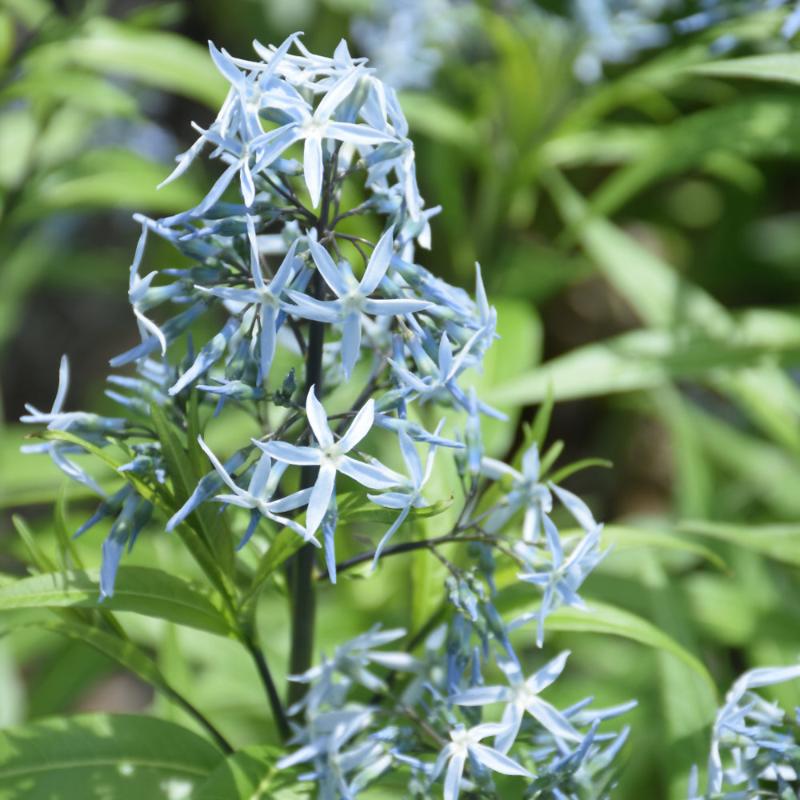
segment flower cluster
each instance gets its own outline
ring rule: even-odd
[[[297,537],[298,546],[321,548],[328,580],[362,562],[377,567],[389,556],[424,546],[447,570],[445,625],[429,637],[420,656],[380,650],[404,632],[373,630],[338,648],[333,658],[294,677],[307,689],[290,710],[297,749],[281,762],[285,770],[306,763],[322,797],[351,797],[380,777],[406,775],[409,796],[428,797],[433,783],[443,780],[446,799],[472,787],[497,797],[493,773],[527,780],[527,796],[579,797],[587,786],[604,797],[613,777],[611,762],[627,735],[600,731],[599,725],[630,706],[592,712],[587,700],[561,712],[541,696],[565,668],[566,652],[528,674],[517,652],[521,625],[537,622],[536,645],[543,647],[546,618],[561,605],[584,607],[578,589],[599,560],[601,527],[581,499],[546,479],[550,459],[539,459],[539,442],[530,439],[510,464],[486,455],[481,437],[481,417],[504,415],[481,401],[466,381],[496,337],[496,313],[487,300],[479,267],[473,296],[440,280],[415,261],[415,248],[430,246],[430,217],[417,185],[413,145],[395,93],[341,43],[331,58],[310,54],[296,33],[277,48],[254,44],[259,60],[236,59],[211,45],[212,58],[231,86],[218,116],[180,159],[168,181],[182,174],[205,148],[222,169],[210,191],[192,210],[157,220],[136,216],[142,231],[130,270],[129,297],[141,341],[111,362],[115,369],[132,366],[132,373],[111,375],[108,394],[124,411],[115,418],[65,411],[69,369],[63,361],[56,400],[48,414],[32,408],[23,421],[48,426],[40,445],[67,475],[103,497],[79,535],[106,517],[113,520],[103,547],[101,594],[111,597],[120,560],[147,524],[158,502],[176,498],[166,530],[190,526],[216,502],[242,529],[241,547],[256,535]],[[230,405],[244,411],[258,430],[251,440],[228,441],[228,460],[217,457],[205,428]],[[336,560],[347,530],[338,520],[355,506],[365,509],[379,536],[375,550],[347,561]],[[159,421],[184,435],[187,449],[207,466],[192,491],[177,491],[175,466]],[[111,446],[126,455],[115,471],[125,484],[107,489],[77,464],[74,455]],[[527,597],[522,613],[506,622],[494,563],[497,555],[513,565]],[[441,514],[455,499],[427,494],[435,460],[452,459],[461,483],[458,513]],[[397,543],[393,539],[438,512],[447,521],[435,538]],[[172,246],[176,265],[144,272],[150,236]],[[562,536],[554,521],[554,499],[576,520],[577,532]],[[212,336],[193,342],[212,323]]]
[[[585,36],[584,44],[574,66],[576,77],[585,82],[596,81],[602,74],[604,65],[631,62],[646,51],[664,46],[675,38],[704,31],[724,22],[770,8],[795,5],[785,19],[781,32],[784,38],[791,39],[800,27],[800,5],[789,0],[772,0],[766,3],[755,0],[706,0],[700,3],[689,0],[648,0],[644,3],[633,0],[575,0],[574,7],[575,19]],[[726,34],[715,39],[711,46],[714,52],[725,52],[738,44],[734,35]]]
[[[368,14],[354,17],[351,27],[353,38],[368,56],[382,80],[396,89],[424,88],[430,85],[446,57],[447,53],[456,47],[476,20],[478,9],[471,0],[379,0]]]
[[[776,704],[767,701],[753,690],[800,678],[800,665],[786,667],[755,668],[741,676],[734,684],[725,698],[725,703],[718,713],[713,727],[708,766],[708,787],[706,795],[700,795],[696,769],[689,792],[691,800],[704,796],[732,800],[748,797],[796,797],[800,786],[800,708],[795,709],[794,715],[788,715]]]

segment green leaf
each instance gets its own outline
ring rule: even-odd
[[[719,303],[702,289],[688,282],[659,257],[605,219],[591,214],[582,198],[558,173],[551,171],[545,179],[566,223],[576,234],[601,273],[630,304],[649,326],[670,329],[691,339],[700,335],[718,342],[732,341],[738,347],[740,342],[749,347],[747,337],[756,338],[767,327],[767,350],[775,346],[775,326],[756,324],[743,332],[738,330],[735,318]],[[729,396],[743,408],[766,434],[788,449],[800,454],[800,390],[768,357],[764,364],[743,370],[718,370],[707,375],[713,387]]]
[[[263,585],[274,573],[281,566],[304,545],[303,538],[289,528],[284,528],[274,537],[267,551],[261,559],[254,575],[247,593],[242,602],[243,607],[256,598],[259,591]]]
[[[769,81],[787,82],[795,84],[800,83],[800,53],[774,53],[770,54],[715,61],[690,67],[690,72],[712,77],[727,78],[742,78]]]
[[[603,527],[602,540],[605,545],[613,546],[613,551],[648,548],[679,551],[692,554],[707,561],[723,572],[729,572],[729,568],[724,559],[707,547],[688,538],[663,531],[642,529],[618,525],[607,525]],[[568,535],[569,531],[564,531],[564,535]]]
[[[12,522],[17,532],[22,539],[31,561],[34,567],[40,572],[53,572],[57,567],[55,563],[39,546],[35,536],[29,528],[23,518],[17,515],[12,515]]]
[[[456,147],[470,151],[474,150],[480,141],[474,123],[459,110],[448,105],[431,93],[403,92],[399,99],[412,131]]]
[[[279,749],[269,746],[252,746],[237,752],[220,764],[203,784],[199,786],[193,800],[233,800],[237,798],[241,800],[286,800],[308,796],[308,791],[291,791],[299,786],[295,774],[290,770],[277,770],[275,763],[283,753]]]
[[[55,211],[67,209],[101,207],[149,209],[154,212],[173,212],[194,205],[200,197],[199,193],[191,184],[184,181],[172,183],[160,190],[156,188],[169,172],[169,167],[145,158],[129,150],[105,149],[86,152],[64,167],[29,185],[19,211],[21,217],[35,217],[45,211]]]
[[[780,562],[794,566],[800,566],[800,525],[793,524],[744,525],[698,520],[687,520],[679,523],[679,530],[686,533],[704,536],[726,542],[760,554]]]
[[[35,67],[56,73],[68,65],[75,65],[102,73],[124,76],[155,87],[180,94],[203,103],[216,112],[224,99],[229,85],[215,68],[205,48],[182,36],[170,32],[138,30],[103,17],[91,18],[79,35],[38,48],[35,54]]]
[[[73,571],[45,574],[22,579],[0,589],[0,610],[44,608],[89,608],[107,611],[127,611],[167,620],[179,624],[224,636],[232,635],[231,629],[222,613],[208,597],[181,579],[165,571],[146,567],[122,566],[119,570],[113,597],[99,603],[98,572]]]
[[[498,404],[529,404],[544,401],[551,386],[556,401],[657,388],[671,380],[682,378],[704,379],[717,370],[757,366],[766,359],[784,358],[788,361],[800,355],[800,333],[779,343],[772,338],[759,339],[743,330],[719,339],[689,332],[654,329],[632,331],[602,342],[590,344],[569,352],[490,390],[487,399]]]
[[[219,751],[197,734],[175,724],[144,716],[91,714],[43,720],[0,731],[0,800],[19,800],[24,797],[54,800],[72,800],[79,797],[104,797],[116,800],[141,800],[145,798],[191,797],[196,786],[206,779],[221,758]]]
[[[186,501],[194,490],[202,475],[195,470],[190,456],[184,448],[177,430],[167,419],[162,409],[156,403],[151,406],[151,417],[159,439],[173,485],[178,507]],[[232,573],[234,558],[233,540],[225,526],[218,523],[218,514],[208,506],[201,506],[191,516],[206,547],[221,569],[219,579],[225,581],[226,591],[232,595],[231,589],[224,577]]]
[[[643,189],[657,180],[708,164],[717,154],[732,155],[747,160],[766,158],[796,158],[800,153],[800,104],[791,96],[750,97],[680,118],[667,128],[662,129],[650,148],[633,163],[615,172],[591,199],[594,212],[611,215]]]
[[[588,600],[589,611],[563,607],[547,617],[546,629],[550,631],[576,632],[618,636],[634,641],[651,648],[670,654],[687,666],[702,679],[710,696],[716,698],[717,691],[713,679],[701,661],[672,638],[648,621],[628,611],[600,602]],[[710,712],[713,718],[713,708]]]

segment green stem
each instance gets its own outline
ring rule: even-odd
[[[201,725],[211,736],[222,751],[227,755],[231,755],[235,751],[232,746],[208,718],[187,699],[172,687],[166,686],[164,690],[168,697],[183,709]]]
[[[307,671],[312,664],[316,608],[314,572],[316,555],[314,545],[307,544],[302,547],[288,564],[287,577],[291,603],[291,633],[290,674],[298,675]],[[306,377],[305,388],[306,396],[313,386],[317,396],[321,398],[323,390],[322,360],[325,331],[324,323],[314,321],[310,323],[306,361]],[[338,147],[326,172],[323,187],[320,214],[316,222],[318,242],[324,239],[328,223]],[[317,477],[318,467],[303,467],[301,472],[300,489],[313,486]],[[307,689],[305,684],[290,681],[288,689],[289,704],[295,703],[303,697]],[[320,275],[316,271],[310,284],[310,295],[318,299],[322,297],[324,288]]]
[[[268,665],[265,654],[256,641],[254,636],[246,636],[245,645],[253,660],[266,693],[271,710],[281,738],[285,741],[289,736],[291,731],[288,722],[282,703]]]

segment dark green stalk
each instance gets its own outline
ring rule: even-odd
[[[227,755],[231,755],[235,751],[231,745],[214,725],[205,716],[202,712],[198,709],[187,699],[176,690],[171,687],[164,687],[165,692],[169,698],[183,709],[199,723],[210,735],[222,751]]]
[[[290,674],[298,675],[307,671],[312,664],[316,608],[314,572],[316,555],[314,545],[307,544],[302,547],[288,564],[287,577],[291,602],[291,633]],[[318,397],[322,397],[322,360],[325,328],[324,323],[314,321],[310,323],[306,357],[306,376],[305,389],[306,395],[313,385]],[[326,234],[338,151],[337,147],[325,176],[322,193],[320,214],[316,222],[317,239],[321,242]],[[317,467],[304,467],[301,472],[300,488],[309,488],[315,483],[318,471]],[[290,705],[302,698],[307,688],[305,684],[289,682],[288,697]],[[310,285],[310,296],[321,298],[324,288],[319,274],[315,272]]]
[[[290,729],[283,705],[270,671],[264,652],[252,636],[248,636],[244,644],[252,657],[262,683],[265,689],[268,701],[281,738],[285,741],[290,735]]]

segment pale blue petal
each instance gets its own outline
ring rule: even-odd
[[[383,234],[374,249],[360,284],[363,295],[369,295],[373,293],[386,273],[391,261],[394,241],[394,225],[392,225]]]
[[[323,450],[329,448],[334,444],[334,439],[327,420],[327,415],[322,405],[316,396],[315,391],[315,386],[311,385],[307,394],[305,406],[309,424],[314,435]]]
[[[360,355],[361,337],[361,318],[358,312],[348,313],[343,322],[342,328],[341,351],[342,364],[345,378],[349,380]]]
[[[368,434],[372,427],[374,422],[374,410],[375,402],[371,398],[358,412],[339,443],[339,447],[342,452],[346,453],[353,449]]]
[[[515,761],[493,748],[480,744],[474,744],[469,747],[471,754],[482,764],[492,771],[507,775],[513,775],[527,777],[532,777],[531,773],[526,769]]]
[[[325,128],[325,136],[331,138],[354,145],[374,145],[389,142],[396,141],[396,137],[390,134],[381,132],[367,125],[361,124],[330,121]]]
[[[304,146],[304,175],[310,198],[312,207],[316,209],[320,204],[323,176],[323,157],[321,140],[315,136],[306,138]]]
[[[466,758],[464,754],[456,753],[452,757],[448,765],[444,785],[443,800],[457,800],[459,793],[459,789],[464,769]]]
[[[355,480],[368,488],[379,490],[391,488],[402,483],[402,477],[385,467],[362,463],[347,456],[343,456],[338,466],[339,471]]]
[[[330,255],[324,247],[312,239],[308,239],[308,245],[314,262],[323,278],[334,293],[340,297],[349,293],[349,287],[340,268],[335,263]]]
[[[274,459],[285,463],[303,466],[319,465],[320,461],[320,451],[313,447],[293,445],[285,442],[274,441],[264,443],[253,439],[253,443]]]
[[[325,464],[320,468],[308,502],[306,521],[306,529],[309,534],[313,534],[319,527],[327,511],[334,489],[336,470],[331,464]]]

